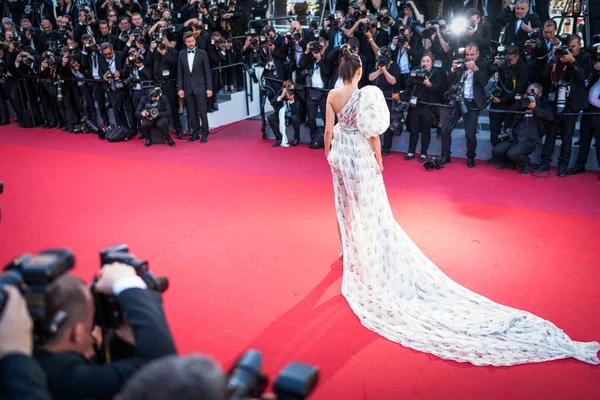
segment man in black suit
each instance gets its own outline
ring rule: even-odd
[[[7,285],[3,288],[7,299],[0,321],[0,393],[3,400],[16,400],[20,399],[37,400],[50,400],[51,396],[47,389],[46,378],[40,367],[31,357],[33,345],[33,323],[28,311],[26,301],[17,288]]]
[[[475,43],[478,47],[480,52],[480,56],[489,56],[491,51],[491,26],[489,22],[483,20],[482,17],[481,11],[475,8],[470,8],[467,12],[470,24],[467,33],[467,43]]]
[[[505,30],[503,44],[508,45],[517,45],[521,49],[529,38],[528,34],[535,29],[541,27],[541,22],[538,15],[529,13],[529,0],[515,0],[514,4],[512,4],[504,8],[497,17],[497,20],[505,26]]]
[[[530,173],[530,159],[528,155],[532,153],[535,149],[540,137],[540,132],[544,132],[548,126],[554,119],[554,112],[551,104],[546,101],[542,96],[542,85],[533,82],[527,89],[527,94],[534,94],[537,99],[529,104],[526,110],[526,114],[520,114],[515,117],[512,132],[513,139],[500,142],[495,145],[492,151],[494,159],[497,160],[497,168],[502,169],[509,165],[509,169],[515,169],[517,164],[522,168],[520,173],[525,174]]]
[[[294,133],[294,139],[291,145],[296,147],[300,142],[300,129],[302,121],[302,103],[299,94],[295,90],[295,83],[291,80],[287,80],[283,82],[282,89],[276,100],[274,107],[274,112],[267,117],[268,122],[276,138],[276,142],[272,145],[275,147],[281,146],[283,136],[287,132],[281,132],[280,127],[280,110],[285,109],[284,118],[289,118],[289,124],[293,127]]]
[[[170,136],[168,132],[169,120],[172,114],[168,99],[163,95],[161,89],[156,89],[142,98],[136,110],[136,117],[141,118],[141,133],[146,139],[145,147],[151,146],[152,141],[150,132],[152,128],[156,127],[170,146],[175,146],[175,143]]]
[[[96,283],[96,291],[116,297],[127,317],[127,325],[114,332],[121,341],[134,345],[134,354],[128,358],[113,359],[112,363],[100,365],[89,358],[92,347],[92,331],[94,323],[94,301],[90,290],[83,281],[71,274],[65,274],[56,280],[56,288],[62,303],[57,305],[57,309],[66,311],[68,318],[59,328],[54,337],[43,346],[35,349],[34,356],[46,374],[50,390],[54,398],[64,400],[89,399],[89,398],[110,400],[118,393],[128,379],[143,366],[153,360],[177,353],[164,315],[160,294],[146,289],[145,283],[136,273],[133,267],[118,263],[114,263],[102,267],[100,279]]]
[[[105,82],[103,90],[107,90],[110,102],[114,111],[117,126],[131,128],[135,125],[132,119],[132,110],[131,101],[127,92],[123,88],[114,90],[110,87],[109,82],[112,80],[108,78],[108,74],[117,79],[121,78],[124,70],[124,63],[125,57],[123,53],[119,51],[115,51],[111,43],[103,43],[100,48],[101,55],[98,60],[99,66],[99,73]]]
[[[476,136],[478,119],[480,110],[485,108],[487,104],[487,98],[485,88],[488,82],[489,78],[487,70],[487,63],[483,59],[479,58],[479,50],[475,44],[468,44],[465,50],[465,57],[466,61],[463,68],[459,68],[459,64],[453,60],[451,72],[448,75],[447,80],[449,85],[458,85],[462,86],[464,93],[464,102],[469,110],[463,116],[463,120],[466,137],[467,153],[467,166],[471,168],[475,167],[475,161],[477,142]],[[460,117],[458,104],[453,107],[446,109],[441,133],[442,163],[445,164],[451,161],[450,155],[451,151],[451,134],[456,122]]]
[[[191,124],[192,138],[188,141],[192,142],[199,139],[200,131],[202,136],[201,143],[206,143],[208,139],[209,131],[207,112],[207,103],[206,99],[212,97],[212,80],[210,66],[207,52],[196,47],[196,40],[193,32],[186,32],[184,35],[184,41],[186,49],[179,52],[177,77],[178,83],[178,94],[180,98],[185,98],[187,112],[190,118]],[[198,112],[202,123],[201,131],[198,122]]]
[[[581,50],[581,38],[577,35],[571,35],[568,39],[570,50],[566,50],[563,56],[557,57],[556,53],[557,47],[553,49],[553,60],[545,68],[544,77],[552,82],[552,91],[549,95],[549,100],[556,104],[558,118],[551,126],[544,142],[540,164],[533,172],[548,171],[551,163],[555,147],[555,141],[560,131],[562,141],[560,155],[558,161],[558,177],[565,177],[567,173],[567,168],[570,161],[572,148],[572,139],[578,117],[577,113],[589,107],[588,93],[585,83],[589,73],[589,56]],[[563,90],[568,90],[565,101],[562,105],[558,105]],[[561,87],[560,82],[567,82],[568,88]],[[568,113],[576,115],[560,115],[564,113]]]

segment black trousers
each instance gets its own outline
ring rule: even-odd
[[[506,113],[501,113],[489,112],[490,128],[490,142],[494,148],[498,143],[498,136],[502,131],[512,127],[514,119],[514,114]],[[501,105],[497,105],[492,103],[491,110],[503,110],[506,108]]]
[[[91,84],[92,93],[96,101],[97,107],[104,126],[107,127],[110,125],[110,121],[108,115],[106,104],[106,94],[104,86],[102,82],[96,82]]]
[[[471,159],[475,158],[476,154],[477,141],[476,137],[477,129],[477,125],[479,114],[479,110],[469,111],[463,116],[463,121],[466,138],[466,144],[467,150],[466,154],[467,158]],[[454,121],[458,120],[460,112],[458,106],[445,109],[445,114],[441,132],[441,148],[442,156],[450,156],[451,152],[451,134],[454,128]],[[469,109],[476,108],[474,101],[465,100],[466,104]]]
[[[419,136],[421,133],[421,154],[427,154],[431,139],[431,131],[435,118],[431,108],[424,106],[417,105],[417,107],[410,108],[408,112],[408,130],[410,134],[408,153],[415,154]]]
[[[528,155],[535,151],[536,143],[530,139],[527,140],[510,142],[506,141],[498,143],[492,150],[493,156],[500,162],[506,162],[510,163],[513,162],[523,167],[530,165],[530,159]]]
[[[570,161],[572,149],[572,139],[578,117],[577,115],[569,116],[565,116],[559,115],[559,120],[553,122],[550,127],[549,131],[546,136],[544,142],[541,159],[541,165],[550,165],[555,148],[555,144],[558,133],[560,132],[562,140],[560,155],[558,161],[558,166],[562,166],[567,167]],[[572,113],[577,111],[568,106],[564,109],[563,113]]]
[[[141,125],[140,129],[142,132],[145,138],[150,139],[151,137],[151,129],[156,127],[159,131],[161,135],[165,138],[169,136],[168,132],[169,118],[160,117],[150,120],[143,118],[141,120]]]
[[[387,153],[391,150],[392,144],[393,146],[394,131],[388,127],[384,133],[383,136],[383,140],[382,151]],[[390,100],[386,100],[386,103],[390,112],[390,124],[392,121],[392,103]],[[391,93],[389,96],[385,92],[384,95],[386,97],[391,97]]]
[[[283,138],[279,128],[279,113],[276,111],[271,114],[266,118],[275,136],[277,141],[279,141]],[[300,139],[300,134],[301,120],[298,115],[292,115],[290,118],[290,123],[293,128],[294,132],[294,139]],[[283,133],[286,134],[286,132]]]
[[[590,149],[593,136],[596,140],[596,155],[597,161],[600,167],[600,116],[583,115],[580,127],[580,138],[579,151],[576,163],[576,166],[585,167]],[[592,106],[586,111],[596,113],[600,112],[600,109]]]
[[[166,81],[161,84],[161,86],[163,93],[168,99],[171,110],[173,127],[175,131],[178,135],[182,133],[183,130],[180,115],[178,114],[179,106],[176,88],[176,83],[173,81]]]
[[[313,89],[309,89],[308,93],[307,112],[307,116],[310,134],[311,138],[315,137],[317,125],[316,121],[317,111],[319,108],[321,112],[321,117],[324,123],[326,123],[326,112],[327,92],[320,90]]]
[[[109,99],[112,106],[114,115],[116,120],[117,126],[131,128],[135,126],[132,115],[132,104],[129,95],[125,89],[120,89],[122,90],[110,91],[108,93]]]
[[[209,133],[209,130],[207,114],[207,100],[205,93],[199,94],[201,95],[186,94],[185,101],[187,112],[189,116],[192,134],[197,134],[201,132],[203,137],[207,137]],[[202,127],[200,128],[199,122],[201,119]]]

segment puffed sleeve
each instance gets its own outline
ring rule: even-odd
[[[357,117],[357,127],[362,135],[369,138],[381,135],[390,125],[390,113],[382,91],[377,86],[369,85],[364,87],[360,91],[360,98],[359,109]]]

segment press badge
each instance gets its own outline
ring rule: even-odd
[[[442,61],[438,60],[437,59],[434,63],[434,67],[439,68],[443,67],[442,66]]]
[[[416,106],[418,102],[418,98],[416,96],[412,96],[410,100],[410,104],[412,107],[416,107]]]
[[[170,71],[168,70],[164,70],[163,72],[162,70],[162,75],[163,77],[168,76],[170,75]]]

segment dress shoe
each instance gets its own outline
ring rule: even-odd
[[[182,139],[183,134],[184,133],[180,131],[176,131],[176,138],[178,139]]]
[[[440,164],[442,165],[449,164],[451,161],[451,157],[449,156],[442,156],[441,161],[440,159]]]
[[[535,173],[543,172],[545,171],[549,171],[550,168],[549,165],[543,164],[541,164],[532,171]]]
[[[152,146],[151,145],[152,143],[150,139],[146,139],[145,146],[146,147]]]
[[[274,143],[273,143],[272,147],[277,147],[281,146],[281,140],[278,140]]]
[[[559,170],[558,175],[560,177],[566,177],[567,175],[567,167],[565,166],[559,166]]]
[[[408,161],[414,158],[415,158],[415,154],[414,153],[410,154],[411,153],[407,154],[404,158],[405,161]]]
[[[575,167],[571,169],[568,173],[568,175],[577,175],[577,174],[585,172],[585,167],[583,166],[576,165]]]
[[[166,139],[168,145],[172,147],[175,146],[175,142],[173,140],[170,136],[167,136]]]
[[[509,163],[508,166],[508,170],[516,170],[517,168],[516,164],[512,163]]]
[[[489,164],[496,164],[498,163],[497,159],[493,156],[487,160],[486,163]]]
[[[295,137],[293,141],[291,142],[291,146],[295,147],[295,146],[299,145],[300,141],[300,139],[296,137]]]
[[[420,155],[418,160],[421,164],[422,163],[426,162],[427,158],[427,154],[423,153],[420,154],[422,155]]]
[[[203,136],[201,139],[200,143],[206,143],[208,141],[208,137],[207,136]]]
[[[476,167],[475,166],[475,162],[473,158],[468,158],[467,162],[467,166],[470,168]]]
[[[191,139],[190,137],[189,142],[193,142],[199,139],[198,133],[193,133]]]
[[[496,169],[505,169],[507,166],[505,162],[497,162],[496,165]]]
[[[528,174],[532,171],[530,171],[530,167],[527,165],[528,166],[524,166],[521,170],[520,173],[523,174]]]
[[[389,154],[389,150],[382,150],[382,156],[388,156]]]

